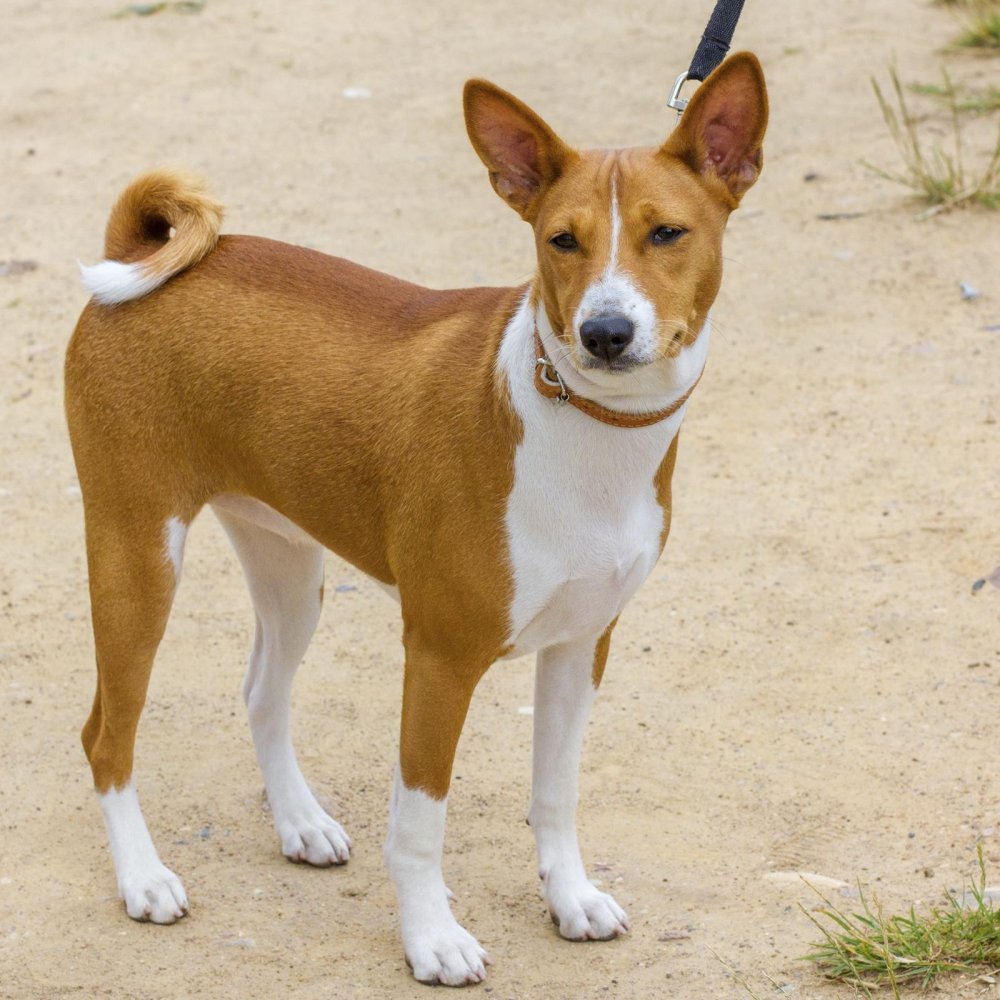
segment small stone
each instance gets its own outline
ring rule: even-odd
[[[38,262],[31,260],[10,260],[6,261],[0,261],[0,277],[12,276],[33,271],[39,267]]]
[[[691,938],[691,934],[688,930],[678,929],[669,929],[664,931],[657,937],[657,941],[662,942],[669,942],[683,940]]]
[[[996,910],[1000,908],[1000,887],[988,887],[982,890],[981,895],[985,907]],[[957,904],[963,909],[978,909],[979,903],[975,893],[967,891],[955,896]]]
[[[247,937],[232,937],[234,938],[224,939],[218,943],[225,947],[233,947],[249,949],[255,948],[255,942],[253,938]]]
[[[963,300],[970,301],[979,298],[982,293],[976,288],[970,284],[964,281],[960,283],[960,289]]]
[[[345,88],[342,92],[342,96],[349,99],[358,100],[369,99],[373,96],[373,92],[369,88],[362,86],[352,86]]]
[[[767,873],[762,877],[766,880],[776,883],[798,884],[800,885],[804,883],[810,887],[821,889],[844,889],[848,884],[841,880],[815,873],[800,871],[781,871]]]

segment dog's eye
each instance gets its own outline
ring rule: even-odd
[[[651,240],[654,245],[670,245],[675,243],[688,231],[680,227],[662,226],[653,230],[651,236]]]
[[[578,245],[574,236],[568,232],[561,232],[552,237],[548,242],[561,251],[572,251],[577,249]]]

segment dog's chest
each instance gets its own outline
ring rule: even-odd
[[[600,634],[615,617],[649,574],[659,554],[664,514],[656,495],[657,448],[619,449],[621,430],[583,423],[589,419],[568,413],[571,434],[553,436],[527,432],[516,453],[514,485],[508,500],[506,523],[514,587],[510,611],[510,657],[584,636]]]

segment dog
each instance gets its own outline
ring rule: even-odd
[[[563,938],[604,940],[628,931],[624,909],[587,879],[576,835],[577,776],[585,719],[601,681],[615,622],[662,552],[671,519],[671,479],[685,406],[705,367],[710,333],[709,310],[720,286],[725,221],[761,171],[768,102],[762,70],[753,54],[732,55],[698,88],[676,127],[660,148],[578,152],[523,103],[488,81],[470,80],[463,93],[467,131],[498,195],[532,226],[537,250],[536,277],[525,287],[433,291],[318,252],[256,237],[218,236],[223,212],[195,179],[163,170],[136,179],[116,201],[106,230],[105,261],[81,270],[92,296],[76,326],[66,357],[66,411],[82,495],[98,678],[96,700],[81,734],[105,820],[120,894],[131,918],[170,924],[189,910],[183,883],[160,859],[141,812],[133,774],[133,746],[152,665],[180,578],[187,528],[203,506],[211,505],[241,560],[256,612],[256,634],[243,689],[256,753],[284,855],[320,867],[348,861],[351,840],[316,800],[296,762],[289,734],[290,685],[321,614],[324,548],[331,550],[392,591],[401,605],[405,658],[400,740],[384,854],[397,890],[403,947],[416,980],[459,986],[483,980],[488,955],[452,915],[441,867],[447,797],[455,749],[476,683],[496,660],[537,652],[530,818],[545,902]]]

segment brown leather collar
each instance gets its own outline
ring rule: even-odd
[[[635,413],[613,410],[593,401],[571,393],[552,363],[545,354],[537,328],[534,333],[536,352],[536,359],[534,373],[534,384],[539,393],[546,398],[557,400],[561,403],[567,402],[585,414],[603,423],[622,428],[638,428],[650,426],[674,415],[688,400],[701,378],[701,373],[692,385],[682,396],[667,407],[658,411]]]

